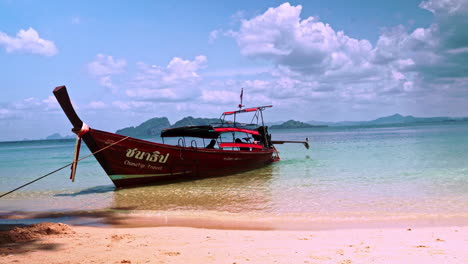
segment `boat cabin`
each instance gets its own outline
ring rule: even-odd
[[[262,112],[265,108],[273,106],[263,106],[243,109],[235,111],[224,112],[219,119],[219,123],[215,123],[210,125],[196,126],[188,126],[164,129],[160,134],[164,144],[164,138],[178,138],[177,145],[185,147],[228,150],[251,151],[257,151],[272,148],[271,140],[271,136],[268,132],[268,128],[264,125]],[[253,113],[253,116],[250,122],[246,123],[239,122],[238,114]],[[191,138],[188,145],[186,138]]]

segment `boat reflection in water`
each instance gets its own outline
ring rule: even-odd
[[[208,211],[212,211],[234,213],[265,212],[271,210],[271,183],[275,168],[274,164],[266,167],[256,170],[225,177],[211,178],[193,181],[181,182],[171,184],[124,189],[114,191],[113,208],[120,209],[155,211]]]

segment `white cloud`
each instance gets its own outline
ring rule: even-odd
[[[102,76],[98,77],[99,84],[104,87],[110,88],[111,90],[115,91],[114,88],[116,87],[113,83],[111,77],[112,76]]]
[[[124,59],[115,59],[111,56],[102,54],[97,54],[95,60],[89,63],[88,66],[88,70],[91,75],[98,76],[102,76],[118,74],[123,73],[127,63]]]
[[[17,52],[29,53],[47,56],[52,56],[57,54],[58,50],[55,45],[53,41],[42,39],[39,35],[37,31],[32,28],[25,30],[21,29],[17,34],[16,37],[10,37],[5,33],[0,31],[0,45],[3,45],[8,53]]]
[[[225,77],[244,76],[249,76],[249,75],[253,76],[263,74],[269,74],[271,69],[269,68],[271,67],[241,67],[243,68],[227,69],[213,69],[205,71],[204,70],[203,76],[208,77]]]
[[[49,96],[49,97],[43,100],[42,101],[43,105],[45,105],[45,109],[48,110],[56,110],[60,109],[60,106],[55,96]]]
[[[28,110],[43,111],[56,110],[60,109],[59,105],[55,97],[54,96],[50,96],[47,98],[42,100],[36,97],[32,97],[26,98],[22,100],[11,103],[9,107],[13,110]]]
[[[232,33],[240,48],[241,54],[250,57],[267,59],[272,61],[277,65],[285,66],[294,71],[306,74],[320,74],[326,71],[334,71],[351,67],[356,68],[366,61],[372,46],[369,41],[350,38],[340,31],[336,32],[331,26],[320,21],[314,17],[310,17],[301,20],[300,15],[303,6],[292,6],[287,2],[275,8],[270,8],[263,14],[248,20],[243,20],[238,31]]]
[[[410,60],[417,64],[434,64],[440,62],[440,56],[433,51],[440,45],[439,40],[435,37],[438,29],[436,25],[434,25],[428,28],[417,28],[412,33],[408,33],[405,27],[401,25],[384,31],[383,33],[379,38],[376,47],[372,51],[372,61],[373,63],[385,65],[393,62],[397,60]]]
[[[432,0],[421,2],[420,7],[434,13],[434,24],[437,28],[437,36],[442,44],[441,48],[444,49],[455,50],[461,48],[468,47],[468,35],[466,30],[468,27],[468,1],[464,0]]]
[[[158,88],[183,84],[189,85],[198,82],[201,78],[197,72],[206,66],[207,58],[201,55],[196,57],[193,61],[182,59],[178,57],[173,58],[166,67],[163,67],[155,65],[148,65],[142,62],[138,63],[139,71],[134,80],[136,86],[148,88]]]
[[[282,99],[289,102],[315,102],[319,98],[335,105],[355,105],[359,109],[377,109],[381,106],[395,104],[395,100],[413,107],[418,101],[427,104],[422,98],[426,97],[432,100],[440,100],[465,91],[464,97],[468,96],[466,74],[468,70],[468,35],[465,30],[468,26],[468,0],[432,0],[423,2],[419,6],[434,13],[434,23],[427,27],[410,30],[404,26],[399,25],[383,30],[374,47],[368,40],[353,38],[314,17],[301,18],[302,5],[292,6],[288,3],[270,8],[262,14],[249,19],[243,19],[237,30],[231,30],[229,35],[236,40],[241,54],[249,58],[260,59],[272,62],[275,68],[270,71],[270,76],[252,76],[252,81],[261,79],[268,84],[249,90],[273,99]],[[238,87],[244,83],[237,82]],[[447,87],[441,90],[436,87]]]
[[[169,100],[176,101],[194,97],[199,93],[197,85],[202,79],[198,71],[206,67],[207,57],[202,55],[198,55],[192,60],[185,60],[176,56],[164,67],[156,65],[151,65],[141,62],[138,63],[139,70],[133,81],[134,88],[125,90],[126,95],[137,100]]]
[[[235,104],[240,102],[240,95],[241,94],[230,91],[224,90],[203,90],[202,92],[201,99],[204,103],[225,104],[231,104],[235,105]]]
[[[462,48],[450,49],[445,52],[452,54],[457,54],[468,53],[468,47],[460,47]]]
[[[91,109],[104,109],[108,107],[109,106],[105,103],[101,101],[91,101],[86,107],[86,108]]]
[[[217,110],[218,112],[237,107],[240,102],[240,92],[241,90],[238,85],[233,85],[232,83],[236,83],[234,80],[231,84],[230,82],[225,82],[226,86],[221,85],[215,87],[218,89],[203,89],[201,95],[197,100],[204,104],[212,106],[222,106],[222,110]],[[243,105],[248,106],[246,107],[252,106],[267,105],[272,104],[272,98],[269,96],[254,90],[247,86],[241,86],[245,87],[243,97]]]
[[[208,42],[211,44],[214,43],[219,36],[219,34],[222,32],[219,30],[214,30],[209,33],[209,38]]]
[[[13,117],[13,112],[12,114],[11,110],[3,108],[0,108],[0,120],[3,120],[8,119],[12,117]]]
[[[178,94],[173,90],[168,88],[160,89],[156,89],[141,88],[137,89],[131,90],[126,90],[126,95],[132,98],[139,98],[145,100],[172,100],[176,101],[178,100],[187,99],[186,98],[185,94]]]
[[[30,97],[17,101],[2,105],[0,105],[0,119],[11,119],[20,118],[34,114],[42,112],[57,112],[61,109],[54,95],[49,97],[42,99],[35,97]]]
[[[400,72],[396,71],[392,71],[392,75],[395,80],[401,80],[405,79],[405,75]]]
[[[435,14],[453,14],[459,12],[467,11],[467,1],[465,0],[431,0],[429,1],[422,1],[419,6],[420,7],[429,11]]]
[[[115,101],[111,103],[113,104],[112,105],[122,110],[129,110],[144,109],[149,107],[152,106],[152,103],[148,102],[134,101]]]
[[[127,64],[126,60],[122,59],[115,59],[111,56],[102,54],[97,54],[95,60],[87,64],[89,74],[90,73],[93,76],[98,79],[100,85],[109,88],[115,93],[117,86],[113,82],[111,76],[123,73]]]

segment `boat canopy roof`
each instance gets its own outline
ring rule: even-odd
[[[260,135],[260,131],[256,129],[258,129],[258,120],[259,116],[261,116],[263,125],[263,117],[259,113],[266,108],[272,107],[272,105],[262,106],[246,108],[234,111],[229,111],[223,113],[220,119],[222,123],[217,123],[212,125],[190,126],[179,127],[175,128],[169,128],[162,130],[161,137],[193,137],[215,139],[219,137],[221,133],[236,132],[240,132],[249,134],[254,135]],[[247,112],[255,112],[254,118],[257,118],[257,124],[248,124],[240,123],[236,122],[235,114],[243,113]],[[225,121],[224,117],[228,115],[234,115],[234,122],[229,121]],[[256,128],[251,129],[253,125]]]
[[[183,127],[171,128],[165,129],[161,131],[161,137],[188,137],[209,138],[214,138],[212,139],[218,138],[220,132],[216,132],[212,126],[185,126]]]
[[[161,137],[188,137],[209,138],[214,139],[218,138],[221,133],[235,132],[239,132],[246,133],[254,135],[259,135],[259,132],[257,130],[253,130],[241,128],[233,127],[224,127],[202,126],[186,126],[182,127],[164,129],[161,133]]]

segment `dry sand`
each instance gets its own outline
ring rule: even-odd
[[[182,227],[159,227],[121,228],[69,226],[62,224],[44,223],[30,227],[18,228],[0,233],[0,263],[230,263],[347,263],[468,263],[468,228],[465,226],[405,228],[373,228],[295,231],[277,230],[228,230]]]

